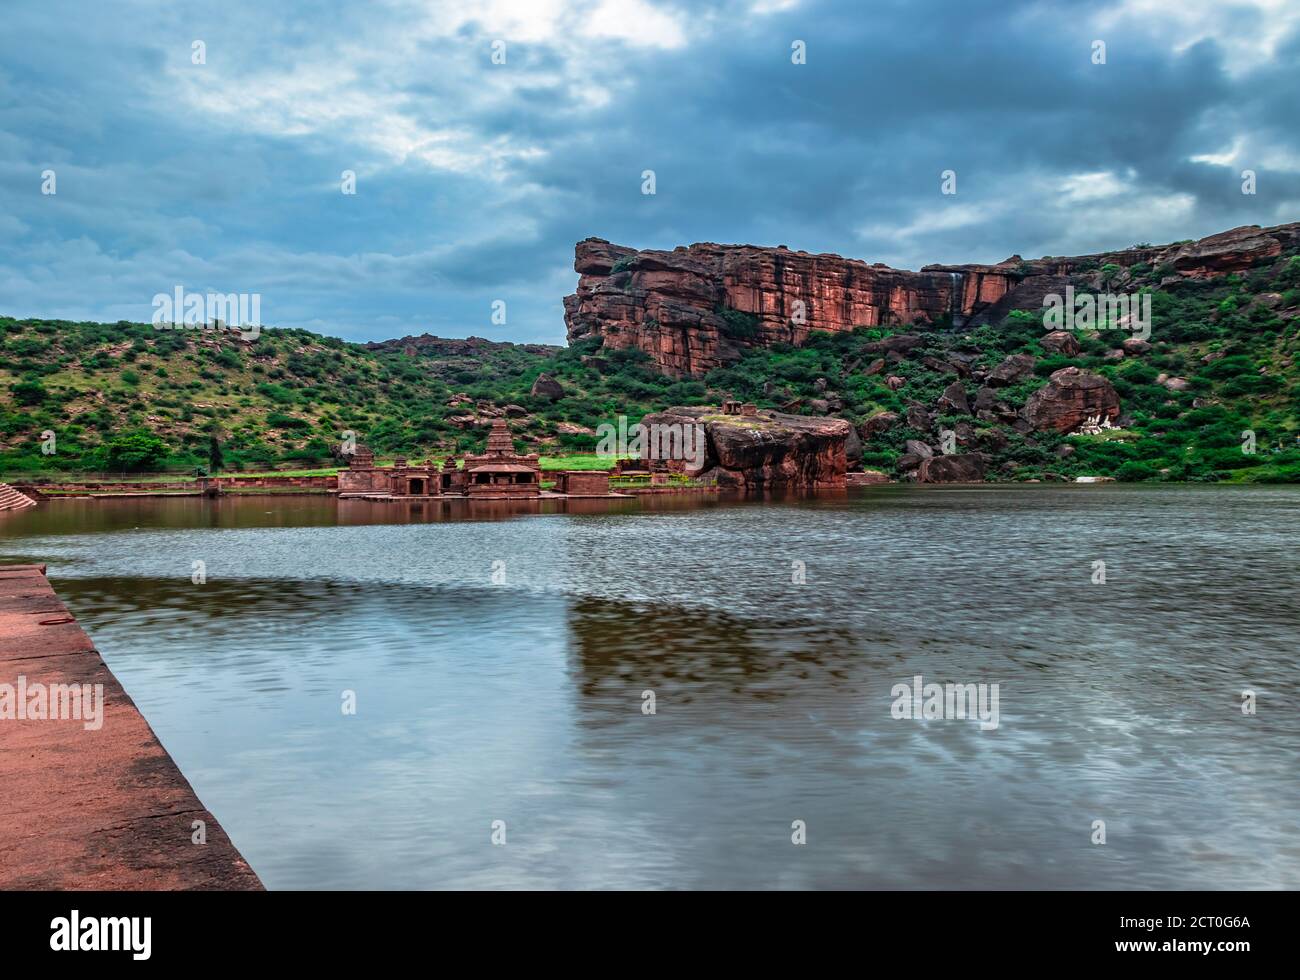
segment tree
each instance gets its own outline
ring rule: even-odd
[[[128,472],[134,472],[154,470],[160,467],[169,454],[168,446],[159,437],[147,432],[138,431],[117,436],[105,444],[105,464],[109,470]]]
[[[211,472],[216,472],[225,468],[225,464],[221,448],[217,434],[214,432],[209,434],[208,457],[208,464]]]
[[[41,404],[48,396],[48,391],[37,381],[25,380],[11,386],[11,391],[17,404],[25,406],[33,406]]]

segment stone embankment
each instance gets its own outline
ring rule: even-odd
[[[261,890],[261,882],[194,791],[77,622],[49,585],[42,565],[0,565],[0,815],[0,890]]]

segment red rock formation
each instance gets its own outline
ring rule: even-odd
[[[741,347],[789,343],[801,346],[811,330],[839,331],[890,324],[932,323],[950,314],[967,315],[1001,298],[1015,277],[1011,268],[973,266],[950,272],[909,272],[826,254],[815,255],[778,248],[700,244],[668,251],[638,251],[590,238],[577,245],[575,269],[580,275],[577,293],[564,299],[569,342],[600,336],[608,348],[636,347],[648,352],[661,370],[673,376],[698,376],[737,357]]]
[[[1247,226],[1189,243],[1134,248],[1077,257],[1050,257],[1027,261],[1015,256],[995,265],[929,265],[915,272],[824,254],[751,246],[702,243],[667,251],[641,251],[592,238],[577,244],[574,267],[580,278],[576,292],[564,300],[569,343],[598,337],[606,348],[637,348],[646,352],[661,371],[672,376],[699,376],[738,357],[743,348],[781,343],[802,344],[811,331],[845,332],[856,327],[915,324],[923,326],[950,319],[960,325],[997,321],[1014,309],[1041,309],[1044,295],[1062,291],[1073,276],[1100,280],[1102,265],[1119,266],[1121,287],[1131,265],[1143,265],[1181,276],[1200,277],[1238,271],[1275,256],[1300,236],[1300,222],[1268,228]]]
[[[642,426],[703,425],[707,444],[700,467],[686,472],[730,489],[755,490],[774,488],[812,489],[845,487],[847,466],[846,442],[852,430],[849,422],[835,418],[799,416],[763,411],[753,415],[723,415],[718,407],[677,407],[643,417]]]
[[[1109,380],[1099,375],[1072,366],[1058,370],[1051,375],[1047,384],[1033,393],[1025,404],[1024,416],[1035,430],[1053,429],[1062,434],[1073,431],[1089,418],[1100,416],[1114,420],[1120,412],[1118,395]]]

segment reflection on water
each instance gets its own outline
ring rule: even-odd
[[[0,559],[49,562],[51,577],[193,784],[269,887],[889,887],[1300,887],[1300,724],[1297,677],[1300,492],[1287,488],[1140,487],[886,488],[829,497],[753,502],[670,496],[633,501],[338,503],[323,497],[58,501],[0,522]],[[1002,724],[988,733],[970,721],[895,721],[889,689],[919,673],[928,681],[999,683]],[[491,821],[506,820],[508,845],[491,846]],[[1240,692],[1257,691],[1259,714],[1241,714]],[[808,844],[791,845],[791,821],[807,821]],[[1091,585],[1092,561],[1106,561],[1107,585]],[[1106,820],[1107,844],[1089,843],[1095,819]],[[356,691],[358,714],[342,715],[341,695]],[[206,563],[207,584],[189,583],[194,560]],[[794,561],[806,564],[807,584],[792,584]],[[656,714],[643,714],[643,691],[654,691]]]

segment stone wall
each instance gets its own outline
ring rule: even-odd
[[[608,495],[610,491],[608,471],[563,471],[556,474],[555,492],[576,495]]]
[[[116,493],[198,493],[202,486],[198,480],[178,481],[88,481],[44,482],[33,485],[35,489],[47,491],[51,496],[63,493],[101,494]],[[208,479],[209,486],[214,485],[223,490],[269,490],[292,489],[331,491],[338,489],[338,478],[334,476],[265,476],[251,477],[221,476]]]

